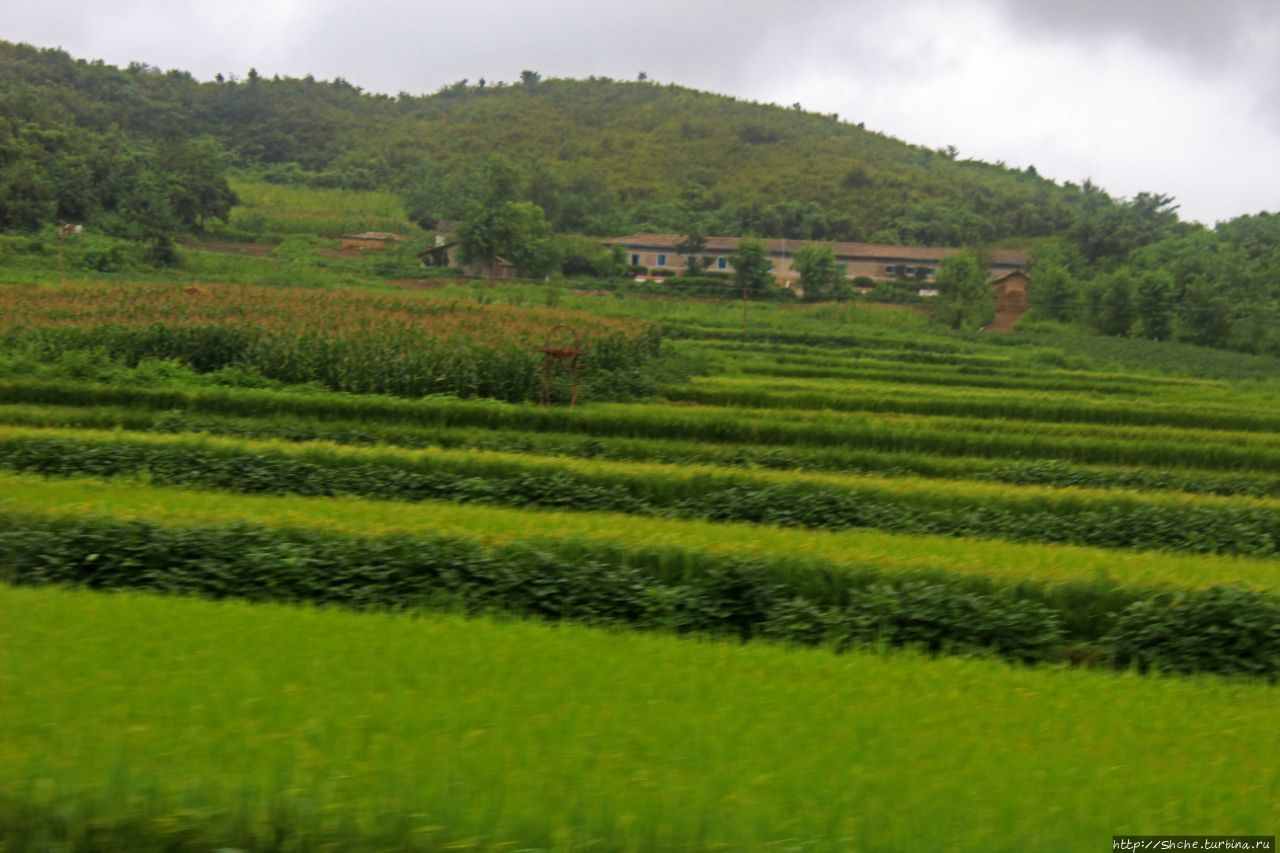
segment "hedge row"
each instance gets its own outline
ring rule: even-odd
[[[1247,590],[1217,587],[1197,592],[1132,592],[1122,608],[1103,617],[1105,631],[1096,642],[1067,629],[1075,620],[1064,608],[1097,605],[1097,599],[1050,597],[1044,588],[983,589],[971,579],[881,578],[870,572],[833,594],[817,584],[796,584],[796,571],[780,572],[759,561],[684,555],[681,571],[664,570],[649,558],[602,549],[560,553],[517,545],[490,548],[466,541],[416,537],[361,538],[241,525],[176,528],[87,517],[61,520],[7,515],[0,533],[0,580],[23,585],[66,584],[102,589],[142,589],[168,593],[384,608],[444,607],[504,611],[530,617],[829,645],[838,650],[875,643],[945,652],[983,651],[1026,662],[1064,659],[1175,672],[1241,673],[1274,679],[1280,668],[1280,600]]]
[[[303,452],[181,441],[94,440],[0,433],[0,466],[15,471],[54,475],[116,476],[144,473],[156,484],[196,486],[245,493],[354,496],[412,501],[429,499],[580,510],[594,510],[835,530],[865,527],[904,533],[981,537],[1090,546],[1269,556],[1280,550],[1280,511],[1266,506],[1190,501],[1148,503],[1129,495],[1064,495],[1064,499],[976,493],[890,490],[868,481],[839,488],[811,482],[771,483],[734,472],[673,478],[668,470],[601,464],[578,470],[511,459],[446,455],[356,454],[319,448]]]

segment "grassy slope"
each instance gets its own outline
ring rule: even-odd
[[[336,238],[347,232],[378,231],[397,233],[410,238],[423,236],[421,230],[405,218],[403,204],[395,195],[381,192],[366,192],[338,189],[320,189],[280,186],[240,179],[229,182],[241,202],[233,209],[229,224],[233,228],[263,231],[273,234],[309,234],[324,238]]]
[[[82,832],[96,823],[98,849],[160,850],[260,849],[269,837],[345,849],[472,849],[735,850],[804,849],[1078,850],[1118,832],[1266,833],[1278,820],[1274,689],[1224,681],[1146,679],[1073,671],[1022,671],[987,662],[822,653],[440,617],[426,619],[56,591],[0,590],[0,810],[0,838],[16,850],[51,826]]]

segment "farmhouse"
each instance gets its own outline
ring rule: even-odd
[[[799,273],[792,268],[792,255],[799,248],[812,245],[832,247],[848,278],[864,277],[874,281],[897,280],[932,281],[943,259],[962,250],[954,247],[920,247],[862,243],[829,243],[818,241],[768,239],[762,240],[772,258],[775,278],[782,284],[789,285],[799,280]],[[631,266],[645,267],[654,273],[666,270],[674,273],[687,268],[689,256],[678,252],[675,247],[684,239],[679,235],[638,233],[605,240],[606,245],[622,247]],[[732,272],[731,256],[742,238],[737,237],[708,237],[705,248],[697,253],[711,271]],[[991,255],[990,275],[997,278],[1024,269],[1029,261],[1025,252],[997,249]]]
[[[384,250],[390,248],[394,248],[396,244],[403,243],[405,239],[402,235],[386,232],[360,232],[344,234],[341,238],[341,249],[371,250]]]

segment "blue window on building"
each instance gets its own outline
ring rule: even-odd
[[[722,270],[726,270],[728,265],[726,257],[719,257],[717,260],[717,269]]]
[[[658,254],[657,257],[656,265],[660,267],[666,267],[666,260],[667,256],[664,254]]]
[[[640,256],[637,254],[631,254],[631,266],[640,266]]]

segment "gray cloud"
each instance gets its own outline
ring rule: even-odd
[[[1270,0],[1075,0],[995,0],[1011,25],[1027,34],[1046,39],[1070,39],[1091,44],[1101,40],[1127,40],[1188,64],[1196,73],[1235,79],[1240,105],[1265,119],[1276,130],[1280,130],[1280,3]]]
[[[1135,38],[1156,49],[1174,52],[1196,61],[1211,62],[1237,58],[1252,47],[1251,35],[1261,29],[1274,29],[1280,21],[1280,6],[1272,0],[1084,0],[997,0],[1011,22],[1049,36],[1064,35],[1089,37],[1112,36]]]

